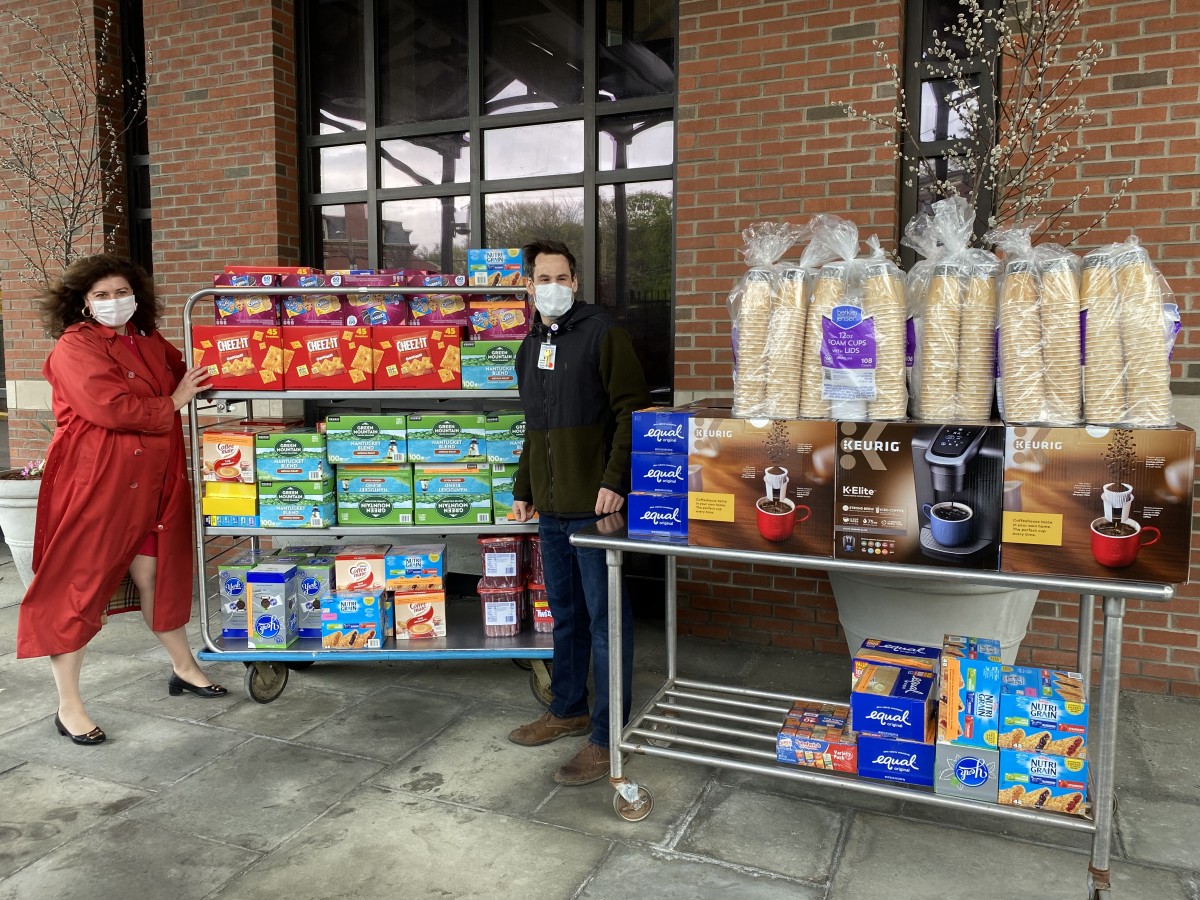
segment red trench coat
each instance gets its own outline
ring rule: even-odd
[[[192,493],[187,479],[181,420],[170,397],[187,368],[179,351],[156,332],[135,338],[141,359],[108,327],[90,322],[71,325],[58,340],[42,370],[53,391],[53,411],[58,425],[48,452],[39,496],[33,554],[34,575],[18,612],[17,657],[33,657],[70,652],[85,646],[101,627],[101,617],[145,537],[153,531],[159,534],[153,629],[166,632],[186,625],[191,613],[194,562]]]

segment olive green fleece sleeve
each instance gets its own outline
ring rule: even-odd
[[[602,486],[618,493],[625,494],[629,489],[632,436],[632,412],[650,406],[650,397],[642,365],[635,352],[628,332],[620,326],[607,329],[602,339],[600,351],[600,373],[616,423],[611,450],[602,481]]]

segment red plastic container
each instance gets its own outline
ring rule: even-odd
[[[540,535],[528,535],[529,578],[532,583],[544,584],[544,577],[543,564],[540,546]]]
[[[514,535],[510,536],[481,536],[477,539],[481,549],[482,563],[482,573],[488,584],[494,587],[508,587],[519,588],[523,587],[526,579],[525,562],[525,535]]]
[[[527,587],[527,594],[532,611],[533,621],[533,631],[541,633],[551,633],[553,629],[553,618],[550,611],[544,585],[534,582],[530,582]]]
[[[485,637],[503,637],[516,635],[520,632],[522,624],[522,608],[526,601],[526,592],[524,587],[486,586],[486,579],[480,581],[478,591],[480,596]]]

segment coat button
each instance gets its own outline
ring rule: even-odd
[[[135,481],[130,484],[130,489],[135,489],[139,487],[138,482]]]
[[[133,455],[138,456],[144,455],[143,454],[143,450],[139,448],[140,449],[135,449]]]
[[[155,531],[161,532],[165,531],[165,525],[159,522],[155,527]]]
[[[127,373],[127,377],[131,379],[132,379],[136,377],[134,372],[132,371],[128,371]]]

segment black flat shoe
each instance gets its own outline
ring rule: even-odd
[[[106,735],[98,726],[86,734],[76,735],[68,732],[57,713],[56,714],[54,720],[57,729],[60,735],[69,737],[71,741],[78,745],[91,746],[103,743],[106,739]]]
[[[170,696],[180,696],[184,690],[201,697],[210,698],[222,697],[227,695],[228,691],[220,685],[212,684],[205,686],[197,686],[185,681],[173,672],[168,682],[168,688]]]

